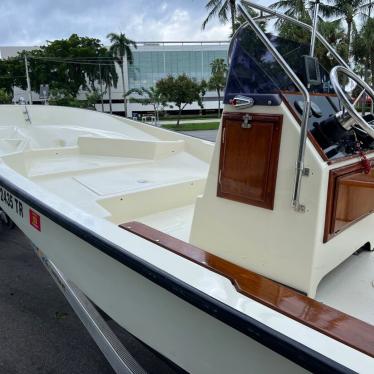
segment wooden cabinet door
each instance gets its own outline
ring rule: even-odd
[[[374,170],[373,168],[369,174],[365,174],[363,166],[360,162],[352,165],[336,169],[330,172],[330,177],[327,201],[326,219],[324,241],[326,242],[347,228],[361,219],[374,212]],[[372,163],[372,167],[374,168],[374,163]]]
[[[246,113],[224,114],[222,132],[218,187],[217,196],[273,210],[280,147],[282,123],[282,116],[274,115],[250,115],[245,119]]]

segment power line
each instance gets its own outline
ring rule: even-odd
[[[0,79],[8,79],[21,78],[25,78],[25,75],[21,76],[0,76]]]
[[[116,60],[111,60],[114,62],[112,63],[108,63],[108,61],[100,62],[94,62],[82,60],[76,60],[76,61],[68,59],[61,59],[47,58],[31,57],[27,57],[30,59],[41,60],[41,61],[57,63],[63,63],[70,64],[85,65],[104,66],[113,66],[115,61]]]
[[[40,60],[40,61],[56,63],[76,64],[79,65],[89,65],[100,66],[98,65],[105,66],[114,66],[118,61],[118,59],[108,58],[99,58],[101,57],[93,58],[69,58],[49,57],[27,56],[28,59]],[[24,58],[22,57],[17,57],[16,59],[20,60]]]
[[[117,59],[113,57],[103,56],[90,56],[84,57],[86,56],[78,57],[68,57],[50,56],[27,56],[30,58],[47,59],[51,58],[55,59],[59,59],[78,60],[88,60],[93,59],[91,60],[97,59],[99,60],[104,59],[115,60]]]

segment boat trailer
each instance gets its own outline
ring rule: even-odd
[[[98,311],[94,305],[78,287],[72,282],[66,279],[64,275],[56,266],[52,261],[47,258],[43,252],[32,244],[31,244],[36,254],[59,288],[64,296],[91,336],[116,373],[119,374],[146,374],[146,372],[122,343],[115,334]]]
[[[72,282],[66,279],[64,275],[56,266],[52,261],[48,259],[40,249],[31,244],[36,254],[59,288],[64,296],[91,336],[116,373],[119,374],[146,374],[146,372],[122,343],[115,334],[98,311],[94,305],[78,287]]]
[[[78,287],[72,282],[68,280],[52,261],[48,259],[42,251],[31,243],[32,248],[37,256],[59,288],[70,305],[113,369],[118,374],[145,374],[147,373],[118,338],[94,305]],[[11,219],[0,208],[0,225],[3,225],[7,228],[12,230],[15,226]]]

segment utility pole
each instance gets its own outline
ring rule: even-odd
[[[32,98],[31,87],[29,75],[28,66],[28,62],[26,54],[24,55],[25,67],[26,73],[27,85],[27,89],[29,100],[29,105],[32,105]]]
[[[100,92],[101,102],[102,112],[104,112],[103,94],[102,78],[101,65],[99,62],[99,71],[100,87]]]

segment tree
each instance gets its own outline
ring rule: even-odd
[[[191,104],[196,101],[201,108],[203,108],[202,97],[205,93],[205,83],[199,83],[184,74],[175,78],[170,75],[166,78],[162,79],[156,83],[156,89],[162,97],[163,105],[167,105],[167,102],[176,104],[175,105],[178,109],[178,113],[177,126],[179,125],[181,114],[185,107],[189,104]]]
[[[85,102],[83,102],[86,108],[89,108],[93,110],[96,110],[96,103],[100,100],[101,96],[97,91],[92,91],[91,93],[87,93]]]
[[[103,81],[105,84],[105,91],[108,92],[110,113],[112,114],[113,111],[112,106],[112,86],[117,89],[118,79],[118,74],[117,74],[114,61],[111,59],[112,55],[110,51],[106,50],[103,57],[104,57],[103,64],[104,65],[100,65],[101,73],[101,77]]]
[[[132,40],[127,38],[125,34],[121,32],[118,34],[114,33],[110,33],[106,36],[108,37],[111,43],[110,52],[111,50],[112,54],[116,59],[116,61],[119,66],[121,70],[122,84],[124,94],[126,91],[124,73],[124,62],[126,57],[129,64],[133,64],[133,55],[131,50],[131,46],[137,48],[136,43]],[[127,116],[126,98],[124,95],[124,110]]]
[[[135,88],[128,91],[125,95],[129,96],[136,93],[139,97],[130,97],[129,101],[134,103],[138,103],[142,105],[150,105],[153,107],[157,125],[159,122],[159,112],[162,107],[165,100],[162,95],[160,91],[155,87],[151,87],[147,89],[143,87],[139,89]]]
[[[312,24],[312,19],[307,8],[307,1],[303,0],[280,0],[269,6],[273,9],[283,10],[285,14],[291,17],[301,21],[308,24]],[[279,32],[279,36],[288,40],[295,41],[302,44],[307,44],[310,42],[311,34],[306,30],[288,21],[282,19],[278,19],[275,24],[275,25]]]
[[[4,60],[0,60],[0,86],[10,97],[14,97],[14,86],[17,86],[26,88],[26,84],[25,69],[23,61],[17,58],[12,57]]]
[[[374,85],[374,19],[369,17],[361,30],[357,33],[353,39],[352,48],[356,64],[359,65],[364,66],[364,70],[365,80],[369,81],[368,73],[370,70],[371,76],[371,84]],[[357,65],[356,68],[360,68]]]
[[[223,59],[216,58],[218,59],[213,60],[211,64],[210,63],[211,69],[211,76],[208,82],[208,90],[216,90],[218,97],[218,117],[220,117],[221,99],[221,91],[225,88],[227,71],[227,65]]]
[[[205,7],[209,13],[207,17],[204,21],[202,25],[202,29],[204,29],[209,21],[217,15],[221,23],[227,23],[230,17],[231,21],[231,25],[232,33],[236,30],[236,15],[237,11],[236,6],[236,0],[209,0]]]
[[[31,85],[31,89],[35,92],[39,92],[40,84],[49,83],[51,90],[56,90],[67,93],[69,96],[76,97],[80,89],[96,91],[94,82],[98,79],[98,69],[95,61],[105,50],[99,39],[84,37],[80,37],[73,33],[68,39],[49,41],[38,49],[27,52],[25,51],[19,53],[18,59],[22,65],[22,79],[16,81],[17,85],[24,89],[26,88],[25,71],[23,59],[26,53],[29,63],[29,70]]]
[[[326,20],[319,16],[318,30],[332,46],[336,48],[340,54],[344,56],[346,55],[347,47],[345,39],[345,35],[341,20],[337,19],[332,21]],[[277,9],[284,9],[286,14],[303,22],[312,25],[312,14],[314,11],[314,2],[302,0],[281,0],[271,5],[272,8]],[[291,40],[306,45],[310,44],[311,33],[297,25],[292,24],[288,21],[279,21],[276,25],[280,36],[288,40]],[[315,53],[322,65],[329,71],[336,64],[332,57],[326,53],[326,49],[317,39]],[[321,4],[321,9],[325,12],[326,5]]]
[[[285,14],[294,18],[299,19],[303,19],[310,18],[307,8],[307,5],[308,1],[302,0],[280,0],[270,5],[270,8],[274,9],[278,9],[285,10]]]
[[[12,103],[12,99],[8,92],[5,89],[1,88],[0,89],[0,104],[10,104]]]
[[[321,9],[324,15],[328,17],[336,17],[343,20],[344,19],[347,25],[347,29],[346,40],[347,49],[346,58],[349,59],[351,51],[351,44],[353,33],[356,27],[355,20],[356,16],[361,14],[362,15],[366,14],[371,8],[372,1],[364,0],[327,0],[327,2],[333,4],[321,4]]]
[[[339,19],[332,21],[326,21],[320,18],[319,25],[319,31],[332,47],[333,46],[341,56],[347,56],[347,45],[345,41],[345,34],[344,29],[342,25],[342,21]],[[326,47],[321,44],[318,40],[316,43],[316,54],[321,64],[327,71],[331,71],[332,68],[336,65],[336,61],[330,54],[326,53]]]

